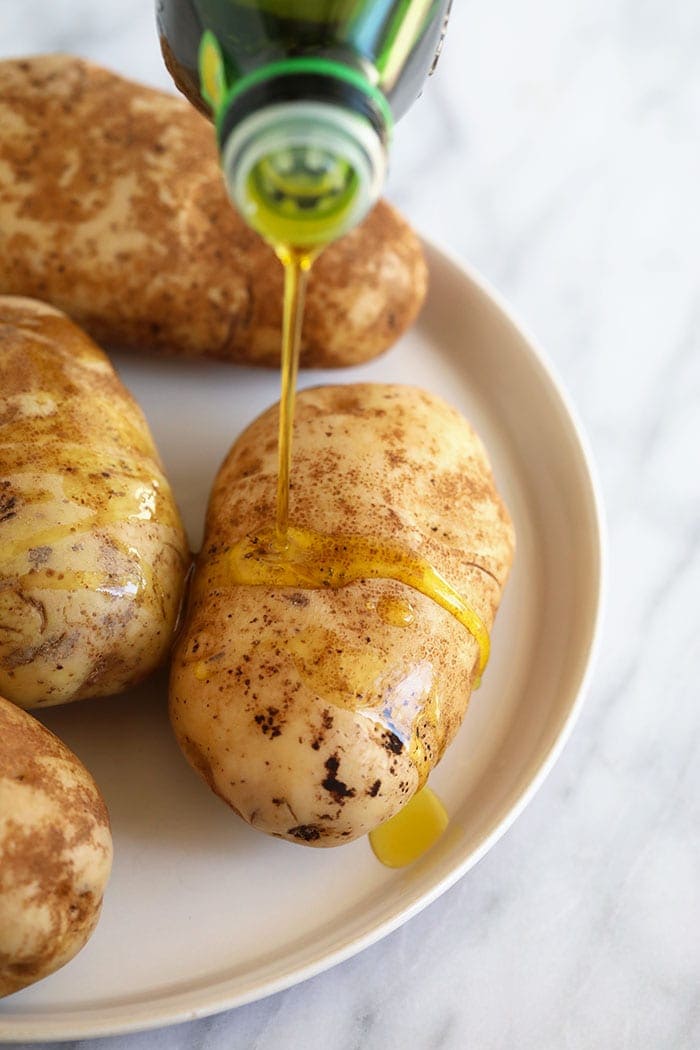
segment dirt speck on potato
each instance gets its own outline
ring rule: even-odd
[[[340,766],[340,761],[336,753],[326,760],[324,764],[327,774],[326,778],[322,782],[322,787],[330,793],[336,803],[341,806],[345,804],[345,800],[354,797],[356,793],[355,789],[349,786],[337,777]]]

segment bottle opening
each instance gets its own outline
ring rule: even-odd
[[[247,184],[248,207],[258,226],[287,231],[287,243],[307,244],[309,236],[321,236],[326,232],[344,227],[361,191],[357,172],[345,158],[314,147],[299,146],[266,155],[252,167]]]
[[[248,223],[272,243],[303,247],[320,246],[336,239],[359,222],[379,196],[385,172],[385,152],[373,128],[364,119],[337,106],[320,103],[293,102],[268,107],[245,119],[230,135],[222,154],[224,173],[230,195]]]

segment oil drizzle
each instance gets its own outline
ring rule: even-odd
[[[315,589],[326,588],[337,589],[357,580],[375,578],[396,580],[427,596],[456,618],[474,638],[479,648],[478,679],[482,675],[488,661],[490,645],[488,630],[479,616],[450,584],[424,559],[395,544],[358,535],[331,535],[287,525],[285,548],[280,552],[276,532],[266,528],[237,542],[226,555],[228,582],[236,585],[287,586]]]
[[[386,866],[393,868],[403,867],[412,863],[424,854],[441,837],[448,825],[449,819],[443,804],[430,788],[424,787],[393,817],[369,833],[370,844],[377,859]]]
[[[294,248],[286,245],[279,245],[274,249],[284,268],[284,292],[281,360],[281,386],[278,443],[278,467],[275,540],[277,548],[281,551],[286,550],[289,513],[289,495],[292,448],[292,436],[304,305],[310,270],[318,251]]]

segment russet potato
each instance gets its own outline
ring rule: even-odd
[[[162,663],[169,651],[189,563],[187,542],[173,498],[144,417],[103,353],[75,324],[54,308],[26,298],[0,297],[0,638],[0,693],[23,707],[43,706],[120,692],[141,679]]]
[[[185,623],[173,657],[169,706],[175,734],[187,759],[215,791],[250,824],[268,833],[317,846],[335,845],[362,835],[392,816],[421,787],[461,724],[478,671],[479,648],[471,632],[431,598],[396,579],[364,578],[337,588],[233,584],[227,573],[232,547],[244,536],[266,527],[275,517],[278,408],[271,408],[255,421],[236,442],[218,474],[210,500],[203,548],[195,571]],[[404,385],[359,384],[308,389],[299,394],[295,424],[290,517],[293,527],[336,536],[363,536],[396,546],[431,563],[490,629],[513,556],[514,535],[509,516],[496,490],[484,448],[467,421],[438,397]]]
[[[6,996],[54,972],[70,960],[85,945],[98,920],[112,861],[112,845],[107,808],[92,778],[77,757],[49,731],[27,713],[0,696],[0,997]]]
[[[267,366],[279,364],[283,271],[271,248],[247,227],[228,199],[220,171],[213,128],[187,101],[129,81],[83,59],[64,54],[0,61],[0,293],[36,297],[62,308],[103,344]],[[315,264],[310,281],[301,350],[301,366],[336,367],[366,361],[390,347],[415,318],[426,293],[427,269],[418,239],[401,215],[381,201],[359,227],[327,249]]]

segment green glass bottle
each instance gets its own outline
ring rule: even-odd
[[[308,248],[328,243],[358,223],[377,199],[383,185],[393,124],[412,103],[439,53],[451,0],[157,0],[158,25],[165,62],[175,81],[191,102],[214,120],[225,180],[230,196],[249,224],[273,243]]]

